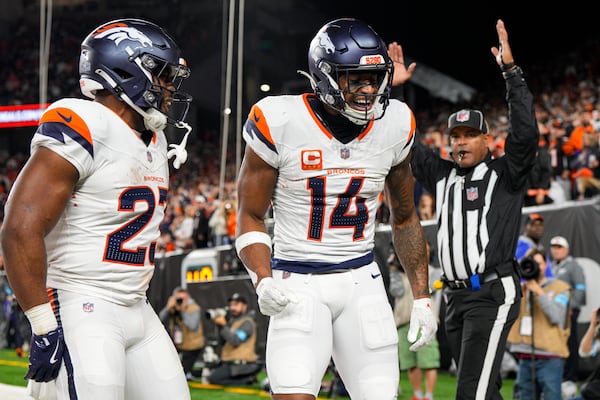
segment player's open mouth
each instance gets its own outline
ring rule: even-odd
[[[350,101],[348,104],[354,109],[360,111],[365,111],[369,110],[372,106],[371,102],[365,99],[355,99],[357,100]]]

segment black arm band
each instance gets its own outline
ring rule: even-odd
[[[516,65],[515,64],[514,62],[509,62],[511,63],[503,64],[500,67],[500,68],[503,72],[507,72],[512,68]]]
[[[522,75],[523,73],[522,69],[520,67],[516,66],[515,68],[509,71],[503,72],[502,73],[504,79],[506,80],[518,75]]]

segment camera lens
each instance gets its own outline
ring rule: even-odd
[[[183,303],[183,299],[181,298],[177,298],[176,301],[177,304],[181,305]]]
[[[530,257],[525,257],[520,263],[521,274],[524,279],[529,280],[533,279],[534,280],[538,280],[540,273],[540,268],[538,263],[534,259]]]
[[[206,318],[211,320],[219,316],[226,316],[228,311],[228,310],[227,306],[223,308],[207,309],[205,313]]]

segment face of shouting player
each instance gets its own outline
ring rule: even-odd
[[[376,72],[362,72],[360,73],[354,73],[342,74],[339,78],[339,84],[340,88],[344,93],[344,98],[348,106],[361,113],[367,113],[374,105],[377,99],[376,95],[379,89],[380,79]]]

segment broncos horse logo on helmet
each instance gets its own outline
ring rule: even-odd
[[[393,63],[388,54],[387,47],[378,34],[365,22],[352,18],[341,18],[325,24],[318,32],[311,42],[308,53],[308,59],[309,73],[297,71],[308,78],[315,93],[322,102],[336,110],[349,120],[358,125],[363,125],[374,119],[378,119],[382,117],[389,102],[393,72]],[[342,74],[357,73],[366,73],[374,71],[377,75],[378,93],[369,96],[374,96],[373,106],[364,111],[358,111],[345,102],[344,91],[340,89],[339,78]]]
[[[114,24],[102,27],[92,34],[95,38],[102,38],[106,37],[109,39],[114,41],[117,47],[124,40],[135,40],[140,42],[145,47],[153,46],[151,39],[137,29],[128,26],[122,23],[116,23]]]
[[[321,33],[321,32],[317,34],[316,38],[318,38],[318,44],[319,46],[324,48],[327,55],[328,54],[333,54],[335,51],[335,47],[329,36],[328,36],[326,32]]]

